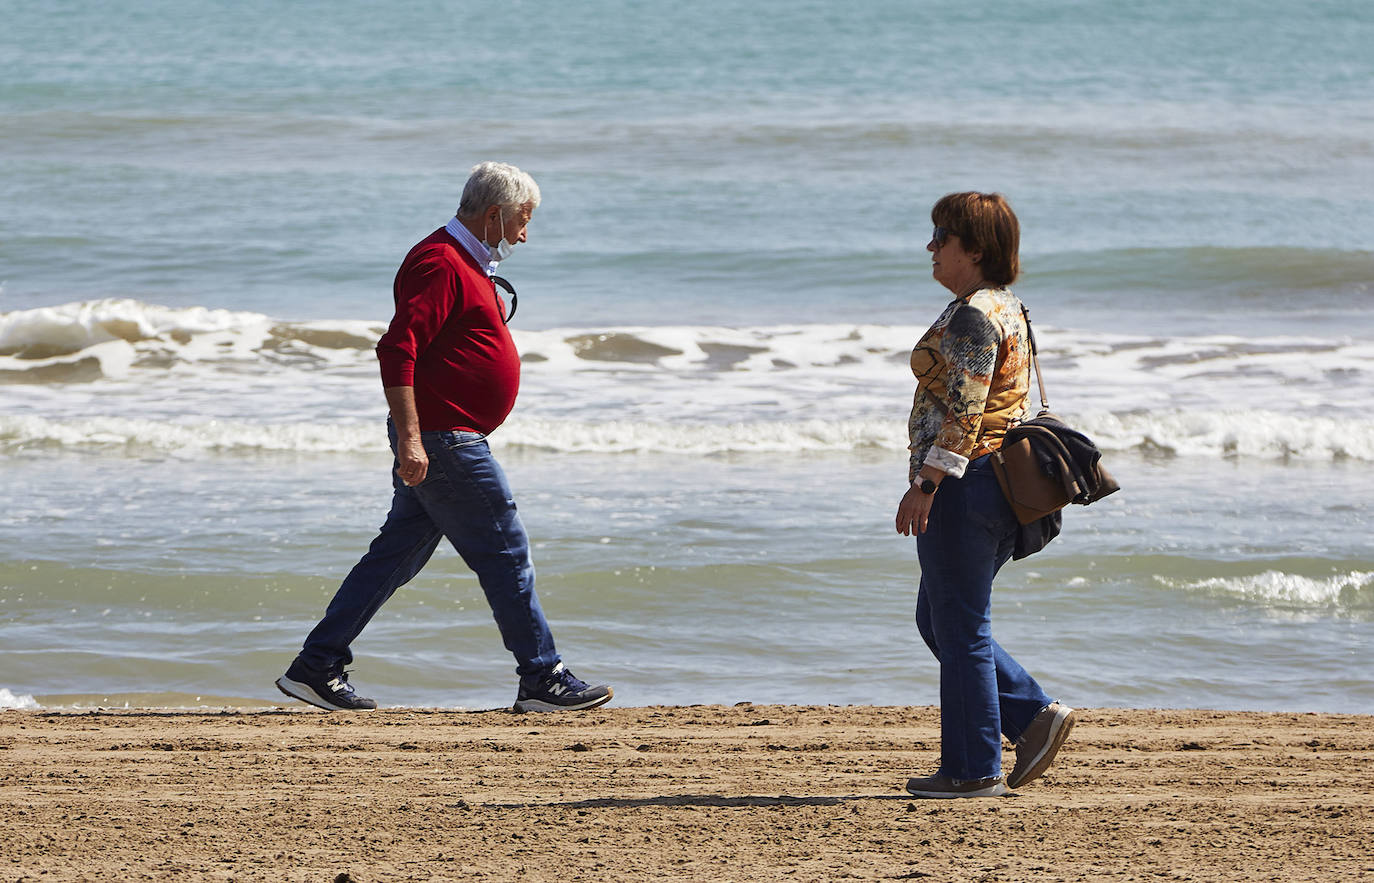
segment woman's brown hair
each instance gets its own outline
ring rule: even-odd
[[[1019,223],[1009,204],[1000,193],[958,192],[945,195],[934,206],[931,213],[932,223],[958,236],[965,251],[982,253],[977,265],[987,281],[1002,286],[1013,284],[1019,275]]]

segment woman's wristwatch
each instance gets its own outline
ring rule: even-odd
[[[927,478],[920,481],[919,485],[917,485],[922,493],[926,495],[931,495],[935,493],[938,486],[933,480]]]

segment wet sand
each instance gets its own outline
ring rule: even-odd
[[[502,881],[1161,880],[1374,880],[1374,717],[1354,715],[1087,709],[1049,774],[1002,799],[915,801],[901,789],[907,777],[932,772],[938,761],[938,710],[931,708],[744,706],[610,708],[570,715],[410,710],[334,715],[301,707],[268,711],[0,711],[0,880],[26,880]]]

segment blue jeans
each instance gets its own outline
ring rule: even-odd
[[[370,548],[339,587],[323,618],[307,638],[298,660],[311,669],[326,670],[352,662],[350,645],[388,598],[420,571],[445,536],[478,578],[507,649],[515,656],[517,673],[528,682],[536,679],[561,661],[538,600],[528,540],[505,475],[481,433],[461,431],[437,431],[421,433],[429,464],[425,481],[409,488],[392,472],[394,493],[390,512]],[[394,425],[388,419],[388,432],[393,453],[398,443]]]
[[[919,633],[940,663],[941,773],[959,780],[974,780],[998,776],[1001,771],[1001,734],[1015,743],[1041,709],[1052,702],[1037,683],[991,636],[990,607],[993,578],[1012,553],[1018,524],[1001,491],[987,455],[971,461],[963,477],[943,479],[934,498],[926,532],[918,537],[917,547],[921,570],[916,616]]]

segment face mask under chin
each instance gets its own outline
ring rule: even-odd
[[[489,250],[489,259],[491,263],[496,264],[508,258],[513,250],[513,244],[504,237],[504,216],[498,210],[498,229],[501,233],[501,239],[495,244],[487,243]]]

